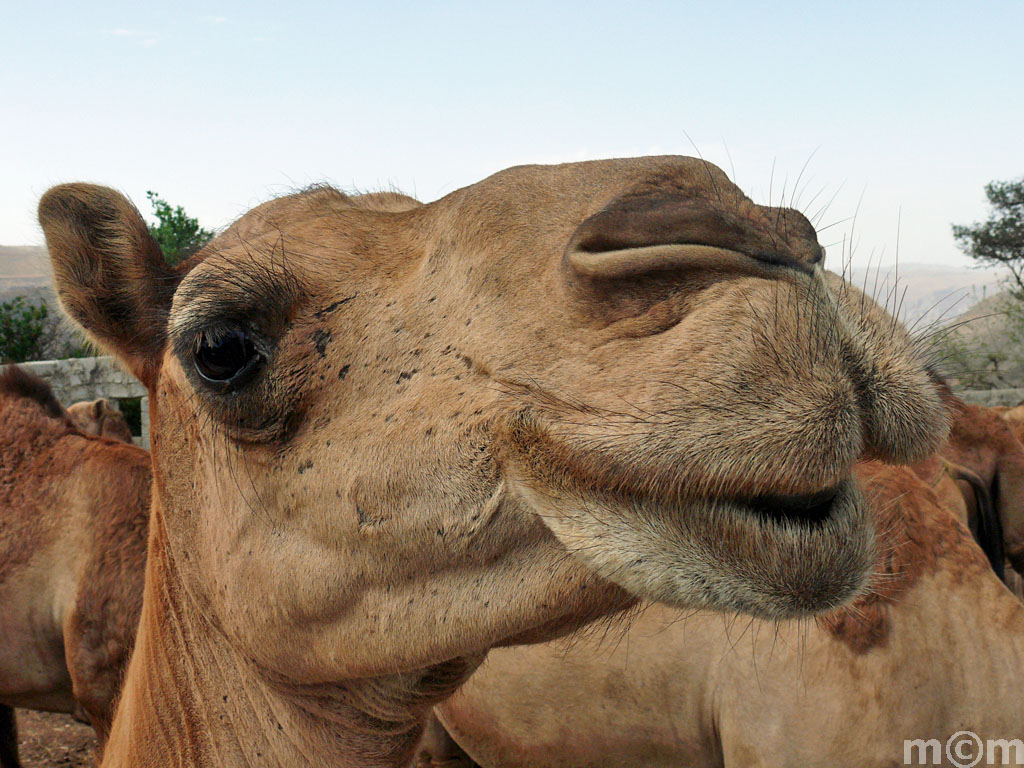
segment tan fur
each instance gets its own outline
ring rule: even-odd
[[[858,472],[878,517],[887,524],[890,553],[876,582],[878,595],[858,601],[843,617],[774,625],[741,617],[652,606],[606,631],[535,646],[495,650],[463,688],[436,710],[458,745],[432,722],[419,765],[496,768],[559,768],[570,765],[609,768],[751,768],[884,768],[903,764],[903,739],[946,739],[963,729],[987,739],[1021,738],[1023,725],[1020,688],[1024,665],[1024,606],[998,582],[964,525],[938,503],[932,491],[909,470],[872,464]]]
[[[0,704],[72,713],[80,705],[103,741],[109,729],[118,690],[132,646],[141,604],[150,492],[149,455],[140,448],[84,434],[58,406],[44,383],[19,370],[0,370],[0,614]],[[26,396],[28,385],[35,389],[35,396]]]
[[[849,473],[860,455],[907,462],[930,454],[946,430],[942,404],[908,335],[869,300],[820,269],[821,249],[807,220],[795,212],[755,206],[716,168],[695,159],[669,157],[513,168],[425,206],[394,195],[355,199],[324,187],[262,205],[244,216],[176,272],[167,272],[132,205],[110,189],[68,184],[44,195],[39,207],[61,303],[95,340],[121,356],[149,387],[155,490],[145,598],[138,642],[106,757],[105,765],[318,764],[397,766],[410,758],[430,704],[449,694],[493,645],[551,638],[644,596],[680,605],[738,609],[766,617],[806,615],[843,604],[864,587],[875,553],[875,529]],[[199,377],[195,350],[237,330],[262,357],[249,382],[224,395]],[[792,520],[803,505],[828,518],[814,525]]]
[[[1000,412],[1001,417],[1009,423],[1016,434],[1020,437],[1024,428],[1024,404],[1018,404],[1017,406],[1006,408],[994,408],[991,410]]]

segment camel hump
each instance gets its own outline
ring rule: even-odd
[[[56,397],[49,383],[45,380],[16,365],[8,365],[0,368],[0,396],[5,395],[30,400],[40,405],[49,417],[61,419],[67,417],[64,407]]]

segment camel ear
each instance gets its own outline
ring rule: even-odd
[[[54,187],[43,196],[39,205],[39,220],[44,232],[53,268],[58,296],[65,311],[93,340],[119,357],[148,388],[154,383],[166,337],[168,313],[179,276],[164,260],[161,251],[136,208],[121,194],[106,187],[76,183]]]

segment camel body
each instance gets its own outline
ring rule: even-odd
[[[72,421],[44,382],[14,367],[0,371],[0,607],[0,702],[3,706],[2,765],[6,768],[17,765],[12,706],[69,713],[79,708],[88,716],[102,742],[109,730],[117,695],[130,654],[141,608],[150,494],[150,465],[148,452],[119,441],[85,435]]]

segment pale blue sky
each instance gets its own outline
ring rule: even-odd
[[[811,154],[800,203],[811,214],[836,195],[821,224],[839,222],[859,208],[855,262],[894,254],[900,215],[900,261],[961,264],[948,225],[985,216],[984,182],[1024,175],[1023,2],[697,3],[456,3],[177,2],[29,3],[0,0],[0,245],[42,242],[33,214],[37,197],[55,182],[86,179],[119,187],[143,207],[145,190],[153,188],[212,227],[223,225],[258,201],[317,180],[363,190],[394,185],[427,201],[511,164],[655,153],[694,154],[693,144],[730,173],[727,146],[739,184],[759,202],[771,198],[791,197],[793,183]],[[823,231],[821,241],[831,245],[850,233],[848,221]],[[839,245],[829,250],[830,264],[838,266]]]

